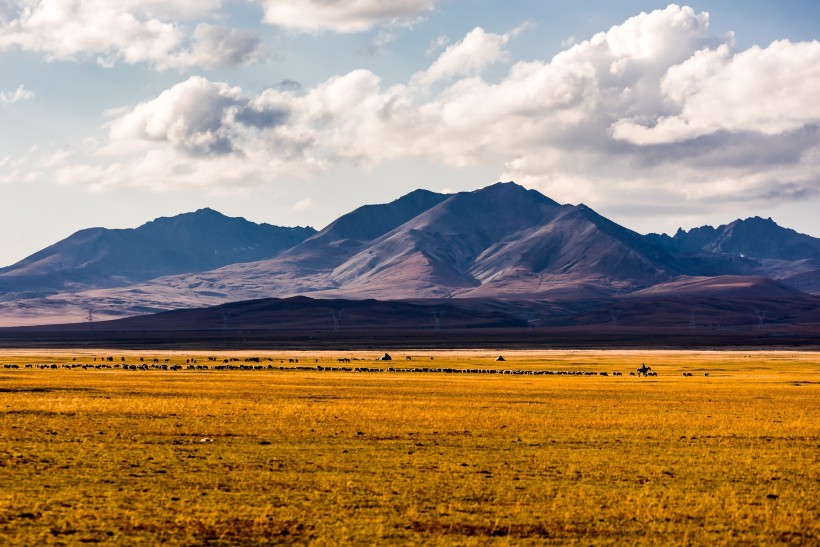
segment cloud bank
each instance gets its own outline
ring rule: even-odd
[[[191,29],[182,22],[193,21],[211,14],[221,6],[218,0],[185,0],[172,2],[124,0],[7,0],[0,5],[0,51],[19,49],[43,54],[47,61],[62,61],[92,59],[103,65],[147,63],[161,70],[200,67],[242,66],[260,61],[267,56],[260,38],[250,32],[198,23]]]
[[[380,24],[393,23],[420,15],[433,9],[439,0],[259,0],[265,9],[264,22],[302,32],[310,32],[331,31],[341,33],[363,32]]]
[[[47,62],[93,60],[107,68],[120,63],[131,64],[146,63],[159,70],[201,68],[241,67],[265,60],[268,56],[257,33],[211,24],[208,19],[219,20],[226,16],[221,0],[180,0],[172,2],[161,0],[4,0],[0,2],[0,52],[18,49],[42,54]],[[408,26],[433,9],[439,0],[253,0],[263,9],[263,22],[296,31],[312,33],[327,31],[343,33],[362,32],[379,25]],[[374,41],[375,48],[395,39],[393,32],[382,32]]]
[[[711,34],[708,14],[673,5],[665,9],[641,14],[562,51],[552,59],[513,63],[504,76],[492,82],[481,75],[489,63],[508,63],[507,47],[516,33],[492,34],[478,27],[444,50],[425,70],[409,77],[405,84],[385,86],[379,76],[365,69],[337,75],[309,89],[279,86],[256,93],[198,77],[188,79],[112,120],[102,157],[62,169],[57,178],[69,184],[92,180],[95,185],[201,186],[229,191],[272,182],[278,177],[306,176],[339,162],[354,162],[365,166],[408,158],[427,158],[455,167],[496,163],[503,166],[498,178],[528,184],[561,201],[630,205],[693,204],[801,199],[818,193],[820,185],[820,42],[780,42],[738,51],[732,37]],[[386,4],[374,1],[323,3],[306,1],[287,4],[309,10],[324,5],[362,15],[363,21],[344,24],[333,30],[355,29],[432,6],[430,2],[397,2],[389,13],[375,8]],[[265,6],[282,10],[285,3],[269,2]]]

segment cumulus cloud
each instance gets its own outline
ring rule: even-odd
[[[32,99],[35,95],[32,91],[28,90],[21,84],[15,91],[11,92],[0,92],[0,104],[10,103],[19,102],[17,101]]]
[[[330,31],[342,33],[349,33],[366,31],[377,25],[414,17],[432,10],[439,0],[259,0],[265,8],[264,22],[303,32],[311,32]]]
[[[513,63],[504,77],[492,82],[481,75],[487,61],[504,62],[510,34],[490,34],[478,28],[444,51],[427,69],[402,84],[385,86],[379,76],[368,70],[354,70],[307,89],[283,84],[254,95],[225,83],[193,77],[112,120],[106,153],[115,159],[64,168],[58,178],[65,182],[93,181],[97,184],[192,184],[229,188],[266,183],[280,175],[308,174],[343,160],[367,166],[406,158],[427,158],[454,166],[503,164],[499,179],[520,181],[563,201],[629,205],[698,204],[802,199],[819,193],[820,170],[820,43],[783,42],[737,51],[732,35],[716,36],[710,32],[708,14],[673,5],[665,9],[639,15],[564,50],[552,59]]]
[[[316,154],[306,153],[315,146],[313,134],[303,128],[289,125],[289,102],[276,99],[280,95],[292,95],[292,91],[267,90],[264,95],[248,96],[239,88],[223,82],[212,82],[202,77],[192,77],[163,92],[155,98],[121,113],[108,123],[108,142],[84,161],[77,161],[56,170],[56,181],[62,184],[82,184],[98,190],[127,185],[143,186],[158,190],[187,186],[204,187],[216,192],[240,191],[280,175],[303,176],[324,168],[326,162]]]
[[[252,32],[201,23],[197,25],[193,33],[192,45],[189,51],[183,50],[170,58],[169,66],[235,67],[244,66],[265,60],[267,53],[259,36]]]
[[[139,105],[110,123],[110,145],[105,151],[113,154],[139,146],[140,142],[161,143],[191,156],[243,155],[247,152],[278,139],[280,147],[286,139],[293,138],[287,149],[299,148],[303,139],[285,125],[290,113],[287,103],[268,98],[247,98],[240,89],[223,82],[212,82],[202,77],[192,77],[160,94],[157,98]]]
[[[681,64],[670,68],[661,82],[662,97],[672,105],[674,113],[650,120],[648,124],[627,120],[618,121],[613,128],[613,137],[640,144],[657,144],[687,141],[722,131],[735,133],[746,132],[775,136],[797,130],[812,124],[820,124],[820,102],[816,98],[820,83],[820,48],[817,43],[791,43],[787,41],[778,41],[765,48],[756,47],[734,54],[727,45],[714,50],[701,50]]]
[[[129,64],[148,63],[160,69],[192,67],[240,66],[259,61],[265,56],[261,40],[253,34],[200,23],[190,32],[174,18],[187,19],[200,17],[219,7],[220,3],[214,0],[199,2],[190,1],[176,2],[121,0],[15,0],[7,3],[0,13],[0,51],[18,49],[42,53],[47,61],[94,59],[103,66],[111,66],[120,62]]]
[[[494,63],[507,60],[508,53],[504,48],[512,34],[499,34],[487,33],[482,27],[477,27],[466,35],[464,39],[446,48],[431,66],[424,71],[414,75],[413,81],[422,85],[429,85],[439,80],[451,78],[457,76],[466,76],[478,74],[486,67]]]
[[[131,140],[143,140],[169,143],[178,148],[196,154],[232,152],[230,139],[231,125],[226,119],[231,111],[241,102],[241,89],[222,83],[212,83],[201,77],[194,77],[165,91],[155,99],[138,105],[130,112],[111,123],[110,137],[114,143]]]

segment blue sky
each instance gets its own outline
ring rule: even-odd
[[[0,265],[8,265],[76,231],[90,226],[133,227],[152,219],[207,207],[259,222],[318,227],[362,204],[389,201],[419,187],[440,191],[472,190],[500,180],[514,180],[564,203],[586,203],[619,223],[641,232],[723,223],[750,215],[771,216],[781,224],[820,237],[820,47],[820,3],[712,0],[678,5],[646,1],[336,0],[48,0],[0,0]]]

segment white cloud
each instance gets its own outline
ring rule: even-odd
[[[392,23],[399,20],[411,18],[432,10],[439,0],[259,0],[265,8],[264,22],[303,32],[318,32],[327,30],[342,33],[362,32],[370,29],[379,24]]]
[[[167,90],[152,100],[139,104],[110,122],[108,143],[96,151],[96,156],[58,169],[55,176],[58,183],[87,185],[95,190],[104,190],[112,187],[134,185],[159,190],[188,186],[206,188],[215,192],[241,191],[277,176],[304,176],[325,166],[323,158],[305,153],[313,146],[313,134],[301,128],[287,125],[289,114],[287,101],[278,101],[277,96],[291,94],[270,89],[263,96],[247,97],[240,88],[198,77],[192,77]]]
[[[477,27],[467,34],[464,39],[446,48],[431,66],[426,70],[413,76],[413,81],[421,85],[429,85],[439,80],[451,78],[457,76],[465,76],[478,74],[486,67],[494,63],[507,60],[508,53],[504,48],[512,34],[501,34],[487,33],[482,27]]]
[[[193,33],[190,49],[177,52],[164,62],[170,67],[182,68],[192,66],[200,66],[209,68],[220,67],[240,67],[264,61],[267,57],[267,53],[261,40],[255,33],[202,23],[196,26]]]
[[[37,156],[41,153],[36,145],[31,147],[23,153],[13,157],[8,155],[0,160],[0,184],[4,184],[24,182],[29,182],[35,180],[41,176],[42,172],[38,170]]]
[[[649,125],[629,120],[620,121],[613,126],[613,137],[639,144],[657,144],[682,142],[722,131],[737,133],[748,132],[774,136],[801,129],[807,125],[820,124],[820,102],[816,99],[820,87],[820,44],[778,41],[765,48],[755,47],[735,54],[727,45],[714,50],[701,50],[681,64],[670,68],[661,82],[662,95],[675,107],[675,113],[651,120]]]
[[[377,35],[373,41],[373,46],[378,49],[396,40],[398,35],[395,32],[386,30],[381,30]]]
[[[709,206],[719,203],[802,199],[820,193],[820,75],[820,43],[776,42],[767,47],[736,51],[732,36],[717,37],[709,32],[709,15],[674,6],[641,15],[574,45],[551,59],[514,63],[500,81],[487,81],[479,75],[488,60],[504,61],[507,35],[492,35],[478,29],[444,52],[423,75],[410,78],[407,84],[387,86],[372,71],[356,70],[304,90],[277,86],[255,95],[226,84],[193,77],[111,121],[107,156],[62,169],[57,178],[63,182],[94,181],[95,185],[139,184],[151,187],[194,185],[231,190],[313,172],[343,160],[367,166],[407,158],[426,158],[454,166],[503,164],[499,179],[526,183],[559,200],[626,207],[639,202],[648,209],[670,203]]]
[[[269,150],[261,146],[246,149],[244,158],[235,155],[203,156],[192,162],[190,157],[168,146],[157,146],[142,154],[122,157],[122,161],[107,162],[102,164],[92,162],[78,163],[59,169],[55,175],[56,183],[67,185],[83,185],[94,191],[102,191],[125,186],[137,186],[160,192],[182,188],[196,188],[216,194],[232,194],[241,193],[275,177],[303,177],[325,166],[318,161],[309,158],[299,161],[284,154],[271,154]]]
[[[31,91],[26,89],[23,85],[20,85],[15,91],[11,92],[0,92],[0,104],[17,102],[22,100],[26,100],[34,98],[35,94]]]
[[[441,50],[443,50],[449,43],[449,38],[445,35],[441,35],[432,40],[431,40],[430,44],[425,52],[427,56],[431,57]]]
[[[222,0],[108,0],[107,4],[118,10],[138,14],[146,18],[169,19],[179,21],[192,21],[201,19],[215,13],[222,5]]]
[[[9,3],[7,8],[0,12],[0,51],[18,49],[42,53],[48,61],[94,59],[103,66],[110,66],[122,62],[127,64],[148,63],[160,69],[200,66],[211,67],[227,65],[239,66],[259,61],[264,55],[261,39],[252,34],[199,23],[191,33],[173,17],[186,19],[205,16],[220,6],[219,1],[192,2],[162,2],[155,0],[140,2],[133,0],[18,0]]]
[[[230,111],[242,102],[241,89],[222,83],[212,83],[201,77],[193,77],[167,90],[154,100],[137,105],[132,111],[117,119],[111,125],[110,136],[113,143],[134,140],[166,142],[186,151],[198,154],[231,152],[231,125],[225,121]]]
[[[295,203],[292,208],[295,211],[307,211],[315,209],[316,205],[314,201],[310,198],[307,198],[300,200]]]
[[[47,167],[54,167],[58,165],[63,164],[67,160],[73,155],[73,151],[68,148],[61,148],[56,151],[42,161],[42,164]]]

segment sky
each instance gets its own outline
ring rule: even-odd
[[[210,207],[225,214],[277,225],[322,227],[360,205],[389,202],[417,188],[448,192],[475,190],[498,181],[515,181],[563,203],[583,203],[638,233],[667,232],[757,215],[820,238],[820,1],[704,0],[685,5],[651,1],[431,0],[0,0],[0,266],[11,264],[85,227],[130,228],[156,218]]]

